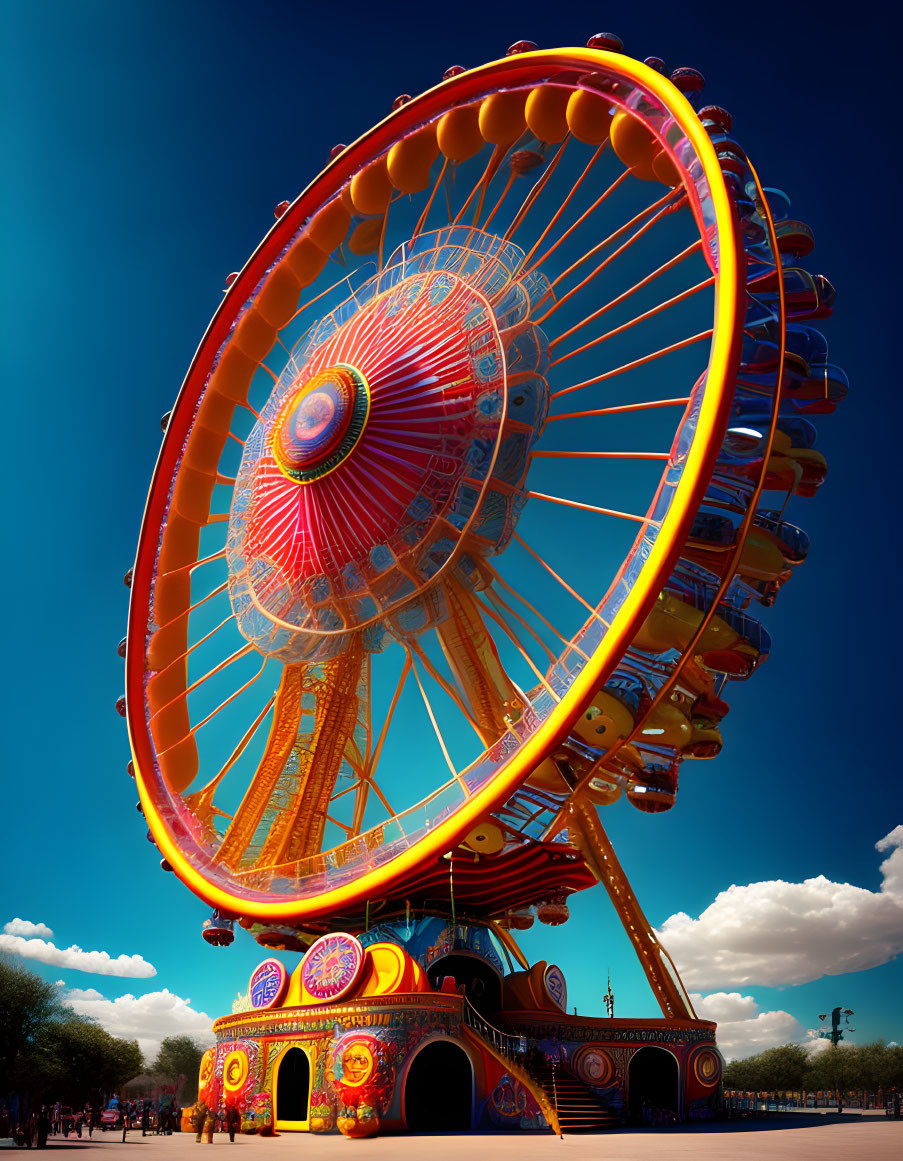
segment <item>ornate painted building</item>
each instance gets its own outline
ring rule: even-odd
[[[218,1044],[202,1060],[200,1092],[211,1108],[239,1107],[244,1132],[307,1131],[366,1136],[382,1131],[551,1128],[558,1132],[599,1129],[648,1118],[649,1113],[682,1119],[712,1115],[720,1097],[721,1059],[715,1047],[715,1024],[695,1019],[625,1020],[568,1015],[565,977],[555,965],[518,963],[516,945],[483,926],[462,926],[432,915],[421,920],[383,924],[357,937],[333,933],[314,942],[290,974],[278,958],[263,961],[251,978],[246,1009],[220,1018],[214,1026]]]

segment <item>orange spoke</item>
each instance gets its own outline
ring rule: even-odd
[[[556,224],[577,192],[583,182],[601,155],[607,143],[607,138],[596,150],[575,184],[571,189],[554,215],[529,251],[525,255],[521,265],[525,266]],[[504,236],[506,241],[512,237],[530,206],[526,204],[515,218],[511,226]],[[571,229],[575,229],[582,217]]]
[[[344,283],[348,283],[350,291],[351,287],[348,275],[345,275],[330,286],[298,308],[286,325],[287,326],[296,319],[306,310],[325,296],[331,293]]]
[[[437,192],[445,177],[448,165],[448,158],[445,157],[440,172],[424,209],[415,227],[412,235],[412,239],[418,237],[424,227]]]
[[[569,419],[618,414],[672,406],[684,406],[690,403],[692,396],[679,398],[613,406],[608,408],[594,409],[549,416],[546,422],[551,422]]]
[[[669,460],[669,453],[635,452],[587,451],[569,451],[535,450],[530,453],[531,458],[591,459],[640,460]]]
[[[557,660],[557,656],[547,645],[529,622],[502,599],[490,586],[481,593],[494,605],[499,606],[519,622],[542,648],[553,663]]]
[[[375,779],[371,777],[369,784],[390,816],[397,820],[397,813],[391,806]],[[402,825],[398,823],[400,830]]]
[[[536,666],[525,649],[517,636],[503,617],[486,603],[481,602],[482,608],[504,631],[540,682],[550,694],[556,702],[560,702],[560,697],[548,683],[545,677]]]
[[[168,702],[157,708],[151,716],[151,718],[157,717],[163,711],[176,702],[180,701],[193,692],[209,679],[252,651],[255,647],[250,644],[246,644],[175,696]]]
[[[627,372],[669,354],[704,340],[710,339],[715,332],[710,329],[661,349],[590,379],[553,393],[551,397],[553,399],[612,378],[617,375]]]
[[[563,155],[565,147],[570,139],[569,133],[557,149],[552,159],[547,165],[542,176],[531,188],[513,219],[511,224],[502,237],[506,241],[510,239],[516,231],[550,179]]]
[[[433,679],[453,702],[474,730],[481,743],[483,739],[478,727],[459,695],[447,681],[441,676],[424,651],[413,639],[410,643],[410,647],[415,652],[429,674]]]
[[[224,592],[227,588],[229,582],[224,582],[209,593],[195,604],[188,607],[169,621],[167,625],[172,624],[195,611],[208,600]],[[158,626],[161,628],[165,626]]]
[[[478,180],[470,194],[450,224],[457,225],[467,211],[473,199],[479,191],[480,195],[474,221],[478,218],[486,190],[491,182],[510,146],[495,145],[492,153],[481,176]]]
[[[367,765],[366,772],[368,778],[372,777],[378,766],[389,728],[412,665],[412,655],[406,651],[406,656],[387,715],[380,732],[375,749]]]
[[[543,323],[565,303],[587,286],[610,264],[638,241],[670,211],[672,206],[660,210],[596,267],[579,283],[559,299],[541,316],[536,320],[537,324]],[[646,209],[606,239],[584,255],[552,283],[553,288],[586,260],[622,235],[641,220],[650,211]]]
[[[505,186],[495,205],[488,215],[486,220],[481,228],[487,232],[492,220],[500,208],[511,189],[516,179],[516,175],[513,169],[512,169]]]
[[[558,247],[568,239],[579,227],[620,185],[629,176],[630,170],[624,170],[596,200],[550,248],[525,271],[525,274],[542,267]]]
[[[326,821],[333,824],[345,832],[346,836],[351,836],[351,827],[340,822],[327,813],[326,816]]]
[[[621,304],[634,294],[648,285],[658,277],[669,271],[692,254],[701,250],[702,242],[697,240],[673,258],[659,267],[650,274],[557,337],[550,342],[549,347],[550,351],[557,345],[581,328],[616,306]]]
[[[225,547],[212,554],[202,559],[192,563],[181,566],[176,569],[166,571],[162,573],[158,574],[158,579],[165,577],[174,576],[186,571],[191,571],[207,563],[224,557],[226,553]]]
[[[602,335],[595,338],[583,345],[552,361],[549,365],[549,369],[565,361],[625,332],[638,324],[656,316],[673,306],[688,299],[702,290],[712,286],[715,280],[713,276],[676,295]]]
[[[269,659],[264,657],[260,668],[256,674],[225,701],[200,722],[189,730],[186,736],[192,736],[245,691],[260,678]],[[158,752],[162,755],[166,753],[176,745],[180,744],[184,739],[180,739],[165,750]]]
[[[168,669],[174,664],[185,659],[198,648],[213,636],[228,623],[236,618],[233,612],[218,625],[197,641],[192,644],[187,650],[173,659],[165,668]]]
[[[515,530],[513,536],[530,555],[534,557],[543,568],[575,599],[597,620],[607,628],[610,627],[598,613],[596,609],[592,606],[578,593],[537,553],[519,535]]]
[[[572,648],[588,661],[589,657],[576,644],[564,637],[562,633],[531,603],[514,588],[504,580],[494,567],[485,562],[483,568],[488,568],[495,582],[499,584],[517,600],[532,612],[553,634],[565,647]]]
[[[531,491],[527,491],[526,495],[532,498],[544,500],[565,506],[615,517],[643,524],[651,523],[657,524],[645,517],[575,501]]]
[[[268,700],[261,711],[239,741],[228,758],[215,777],[199,791],[183,797],[186,802],[196,814],[200,808],[211,806],[213,795],[219,784],[243,753],[258,728],[275,703],[275,693]]]
[[[467,798],[471,792],[459,774],[452,762],[428,698],[422,684],[416,665],[412,665],[412,669],[426,709],[447,765],[453,777],[463,789]]]

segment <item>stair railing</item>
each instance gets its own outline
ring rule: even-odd
[[[511,1060],[516,1062],[518,1057],[525,1057],[527,1050],[527,1040],[525,1036],[508,1033],[497,1028],[484,1018],[473,1006],[465,994],[464,1020],[466,1024],[486,1040],[490,1042],[498,1051]]]

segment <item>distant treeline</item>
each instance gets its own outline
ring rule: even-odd
[[[787,1044],[729,1064],[724,1069],[723,1080],[725,1089],[755,1092],[780,1091],[838,1091],[843,1092],[903,1089],[903,1047],[895,1045],[888,1046],[881,1040],[863,1045],[841,1044],[813,1054],[799,1044]]]

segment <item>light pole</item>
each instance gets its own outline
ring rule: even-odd
[[[831,1012],[832,1026],[829,1032],[824,1022],[828,1019],[826,1014],[819,1015],[819,1019],[823,1023],[818,1033],[819,1037],[830,1040],[835,1049],[838,1043],[844,1036],[844,1032],[855,1032],[854,1028],[849,1027],[849,1017],[855,1013],[851,1010],[837,1007]],[[841,1015],[844,1019],[844,1027],[841,1029]]]
[[[850,1009],[843,1009],[838,1006],[833,1009],[831,1015],[832,1024],[829,1032],[824,1022],[828,1019],[826,1014],[820,1014],[819,1019],[823,1022],[818,1034],[820,1038],[831,1040],[831,1074],[837,1101],[838,1113],[843,1113],[843,1098],[841,1090],[838,1084],[838,1058],[836,1054],[839,1042],[844,1036],[844,1032],[855,1032],[854,1028],[849,1027],[849,1018],[855,1013]],[[841,1020],[843,1016],[843,1027],[841,1027]],[[840,1077],[840,1084],[844,1083]]]

